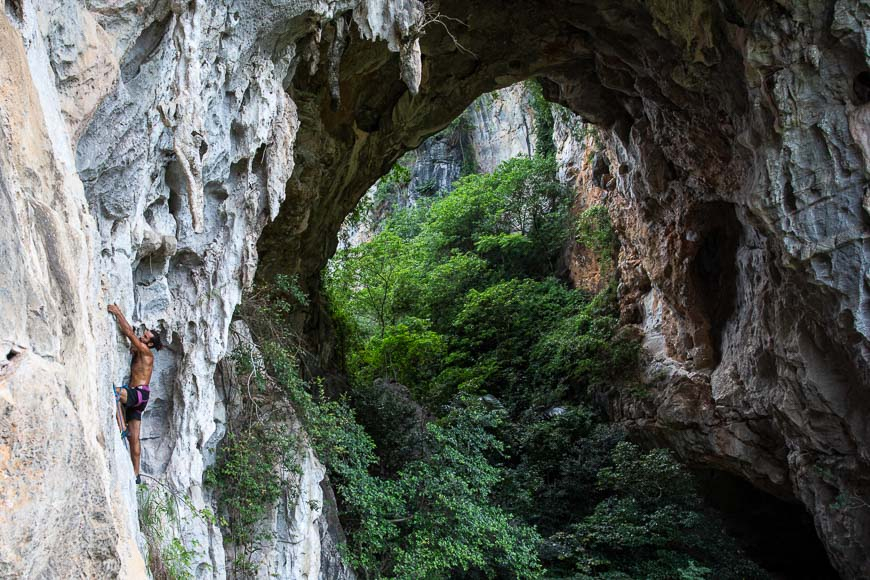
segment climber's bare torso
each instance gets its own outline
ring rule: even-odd
[[[146,346],[146,351],[138,350],[135,345],[130,350],[133,356],[131,364],[130,380],[129,384],[133,386],[150,385],[150,382],[153,370],[154,356]],[[143,339],[147,337],[143,336]]]
[[[146,330],[141,337],[136,335],[130,325],[126,320],[117,305],[113,304],[108,306],[108,311],[116,317],[122,333],[129,339],[131,344],[130,351],[133,356],[129,384],[134,387],[145,385],[149,385],[153,370],[154,356],[151,349],[155,336],[151,331]]]

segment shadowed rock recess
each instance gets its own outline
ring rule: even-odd
[[[870,577],[870,135],[870,7],[865,1],[701,0],[592,1],[442,0],[425,8],[417,0],[145,1],[5,0],[0,18],[0,307],[0,575],[14,577],[143,577],[145,572],[131,467],[113,420],[111,385],[123,381],[128,361],[125,347],[104,307],[118,301],[133,323],[156,328],[169,346],[157,356],[152,406],[143,426],[143,468],[202,507],[212,505],[201,478],[223,433],[226,408],[214,372],[228,351],[233,311],[255,274],[298,273],[317,304],[320,270],[336,247],[340,224],[366,190],[403,154],[452,121],[477,95],[537,76],[546,96],[598,125],[606,153],[607,204],[621,242],[618,273],[623,322],[643,330],[649,397],[610,396],[611,416],[650,440],[671,447],[700,468],[729,471],[770,494],[805,505],[834,566],[846,578]],[[335,519],[281,502],[270,515],[270,524],[293,540],[273,545],[257,570],[260,577],[325,578],[352,577],[337,561]],[[199,577],[225,576],[225,555],[220,526],[192,516],[178,524],[201,545],[193,563]],[[324,470],[307,450],[299,487],[316,496]],[[309,337],[324,336],[329,323],[313,307],[306,323]]]

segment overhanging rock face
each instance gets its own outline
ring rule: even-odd
[[[608,202],[623,242],[620,269],[624,320],[644,328],[654,388],[648,400],[614,398],[614,415],[697,461],[732,470],[771,492],[798,498],[807,506],[836,566],[847,577],[866,577],[870,551],[868,392],[870,385],[870,282],[868,278],[870,119],[866,2],[778,2],[440,1],[440,17],[414,0],[177,2],[136,3],[8,0],[0,17],[0,200],[9,225],[0,231],[0,346],[8,361],[0,363],[0,498],[9,509],[0,514],[0,571],[13,575],[142,576],[130,468],[112,422],[111,385],[126,374],[127,355],[104,306],[116,300],[135,322],[158,328],[170,346],[158,356],[152,416],[145,424],[144,467],[203,506],[209,499],[200,478],[216,442],[214,370],[226,353],[232,313],[261,256],[261,274],[298,271],[313,290],[342,220],[370,184],[400,155],[446,124],[479,94],[531,76],[542,76],[546,94],[601,126],[615,185]],[[223,573],[221,530],[193,519],[186,533],[206,547],[199,556],[200,575]]]
[[[645,330],[650,396],[642,400],[613,394],[613,417],[657,441],[674,447],[691,461],[736,472],[771,493],[802,501],[809,511],[835,565],[847,578],[870,575],[870,513],[867,503],[870,384],[870,302],[868,298],[868,224],[870,219],[867,6],[844,2],[729,3],[683,2],[440,2],[440,11],[463,22],[450,28],[431,26],[421,40],[423,75],[419,93],[414,97],[398,83],[398,59],[350,37],[341,66],[341,105],[329,101],[323,75],[296,74],[291,90],[304,118],[297,141],[297,167],[287,189],[289,209],[267,228],[259,243],[263,277],[278,271],[302,272],[316,288],[318,272],[335,246],[334,231],[361,194],[400,154],[449,122],[478,94],[532,75],[542,78],[546,94],[599,125],[608,154],[609,207],[623,243],[620,265],[620,294],[624,321]]]

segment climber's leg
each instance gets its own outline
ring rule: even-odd
[[[129,445],[131,458],[135,474],[138,482],[140,469],[140,452],[141,454],[140,438],[141,420],[135,419],[130,419],[127,423]]]

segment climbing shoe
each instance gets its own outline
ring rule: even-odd
[[[137,475],[135,481],[137,485],[141,485],[142,484],[141,477],[140,475]]]

